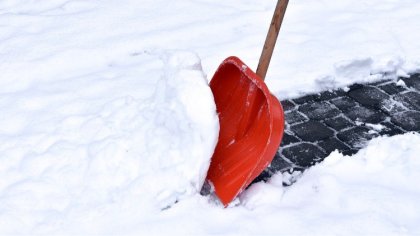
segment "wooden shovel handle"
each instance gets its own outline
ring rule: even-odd
[[[278,0],[274,14],[268,31],[263,49],[260,57],[259,62],[256,73],[263,80],[264,80],[267,72],[272,55],[276,42],[279,31],[284,17],[288,2],[288,0]]]

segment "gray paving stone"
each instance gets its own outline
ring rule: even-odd
[[[395,82],[392,82],[379,86],[379,90],[380,89],[386,92],[387,94],[392,95],[399,93],[405,90],[405,88],[401,86],[396,85],[396,83]]]
[[[342,154],[347,156],[351,156],[357,153],[359,149],[348,149],[350,150],[346,150],[342,152]]]
[[[348,117],[353,121],[358,121],[368,123],[378,123],[385,120],[386,119],[386,115],[380,111],[378,110],[371,109],[362,106],[356,107],[355,107],[344,114]]]
[[[342,111],[345,112],[352,109],[353,108],[360,105],[358,103],[352,99],[348,97],[339,97],[339,98],[329,101]]]
[[[324,123],[330,127],[337,131],[340,131],[344,129],[349,128],[353,126],[355,126],[355,124],[342,116],[340,116],[333,118],[324,120]]]
[[[413,74],[415,75],[411,75],[410,78],[402,78],[402,79],[408,87],[414,88],[415,89],[419,91],[420,91],[420,74]]]
[[[389,97],[390,96],[385,93],[374,87],[368,86],[362,86],[362,87],[352,90],[348,92],[348,95],[355,100],[365,106],[372,108],[379,108],[382,100],[389,98]]]
[[[311,120],[310,121],[303,123],[291,126],[290,129],[300,138],[305,141],[313,142],[329,138],[333,136],[334,135],[334,131],[329,128],[325,125],[320,122]]]
[[[286,121],[288,124],[292,124],[308,120],[304,115],[299,112],[295,110],[287,112],[286,111],[285,116]]]
[[[397,113],[391,116],[391,121],[400,127],[407,131],[415,131],[420,132],[420,112],[418,111],[407,111],[403,112]]]
[[[282,103],[281,104],[283,108],[284,112],[294,109],[296,106],[292,101],[288,100],[284,100],[280,102]]]
[[[319,93],[316,99],[317,101],[321,101],[330,100],[336,98],[340,96],[343,96],[347,93],[344,90],[340,89],[339,90],[333,91],[326,91]]]
[[[409,110],[408,109],[407,107],[403,105],[403,103],[397,101],[391,98],[390,99],[386,99],[381,102],[381,104],[380,109],[387,114],[390,115],[400,112],[405,111]]]
[[[292,168],[293,166],[292,164],[285,160],[283,156],[278,153],[277,152],[273,160],[268,168],[270,171],[274,172],[279,171],[283,171]]]
[[[397,94],[394,96],[394,100],[395,100],[402,103],[405,106],[410,109],[415,110],[420,110],[420,93],[415,92],[413,91],[409,91],[409,92]]]
[[[340,110],[339,110],[330,104],[326,102],[322,101],[323,102],[316,102],[304,104],[299,107],[299,111],[306,115],[309,119],[319,120],[323,120],[325,119],[334,117],[340,114]]]
[[[325,150],[327,154],[329,154],[335,150],[337,150],[341,152],[342,154],[345,150],[346,151],[350,150],[350,147],[345,144],[341,141],[334,137],[333,137],[319,142],[318,145]]]
[[[267,181],[273,174],[268,168],[266,169],[258,176],[253,180],[251,184],[263,181]],[[247,189],[249,187],[248,185]]]
[[[309,143],[300,143],[300,144],[293,146],[287,147],[282,150],[282,154],[287,158],[294,163],[299,166],[305,167],[309,167],[321,161],[326,157],[326,153],[316,145]]]
[[[362,84],[356,83],[351,85],[350,84],[348,92],[354,90],[362,88],[365,86],[367,86]]]
[[[285,146],[290,144],[292,143],[296,143],[302,141],[300,140],[296,137],[291,134],[290,134],[286,132],[285,131],[281,142],[281,146]]]
[[[410,131],[420,132],[420,72],[408,78],[401,78],[407,86],[399,86],[392,80],[379,81],[365,85],[361,84],[350,85],[347,93],[341,89],[306,95],[295,99],[281,101],[286,117],[286,130],[279,150],[270,166],[256,180],[266,180],[274,173],[278,171],[291,171],[297,168],[305,169],[321,161],[331,152],[336,149],[346,155],[352,155],[365,146],[366,141],[380,135],[395,135]],[[368,125],[367,123],[384,125],[382,129]],[[356,124],[356,120],[366,124]]]
[[[376,133],[370,132],[369,128],[358,126],[357,126],[353,128],[348,130],[342,131],[337,134],[337,137],[343,142],[349,146],[353,148],[360,148],[364,146],[365,142],[379,135]]]
[[[388,121],[384,121],[386,122],[382,122],[381,125],[385,126],[384,127],[379,133],[381,135],[393,136],[394,135],[402,134],[405,132],[402,129],[392,123]]]

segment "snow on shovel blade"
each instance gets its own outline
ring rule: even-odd
[[[277,98],[271,95],[265,83],[237,57],[229,57],[223,61],[210,82],[210,86],[214,96],[217,109],[219,115],[220,127],[219,139],[212,158],[207,178],[213,185],[216,193],[222,203],[226,206],[260,174],[271,162],[280,144],[283,135],[284,125],[284,115],[283,110]]]

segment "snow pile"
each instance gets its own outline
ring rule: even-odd
[[[420,159],[418,155],[420,140],[420,136],[417,132],[399,136],[378,138],[370,142],[369,146],[350,157],[334,152],[322,163],[309,169],[292,187],[286,189],[280,202],[274,202],[270,203],[278,206],[280,211],[286,211],[292,219],[298,214],[301,222],[313,222],[294,232],[303,234],[316,233],[357,235],[364,234],[387,234],[391,233],[418,234],[420,230],[418,223],[420,219],[419,207],[420,185],[417,180],[420,176]],[[246,199],[245,206],[250,205],[255,209],[255,200],[263,194],[271,195],[264,191],[259,190],[255,191],[251,190]],[[286,222],[284,228],[288,228]]]
[[[167,207],[181,199],[198,193],[203,183],[218,136],[218,120],[212,94],[203,75],[199,58],[194,54],[187,52],[155,52],[128,57],[116,67],[103,68],[101,72],[88,73],[82,76],[56,79],[33,84],[18,92],[11,92],[1,97],[2,121],[0,125],[0,233],[11,233],[48,232],[73,222],[79,231],[102,220],[105,215],[118,218],[122,214],[137,212],[143,215]],[[142,73],[132,73],[139,69]],[[103,226],[111,222],[102,222]]]
[[[393,234],[416,235],[420,233],[420,201],[420,185],[418,181],[420,177],[420,133],[409,133],[402,135],[377,138],[371,141],[368,146],[353,156],[345,156],[336,152],[332,153],[324,162],[312,167],[307,171],[303,173],[296,183],[289,187],[282,187],[283,178],[288,176],[279,174],[273,176],[268,183],[256,183],[240,196],[240,202],[236,206],[225,209],[215,205],[211,198],[206,198],[198,196],[183,200],[166,211],[160,214],[158,224],[144,229],[140,225],[136,231],[142,233],[184,235],[190,234],[205,235],[221,234],[226,235],[370,235],[386,235]]]

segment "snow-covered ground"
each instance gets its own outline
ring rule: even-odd
[[[134,1],[26,0],[1,0],[0,5],[0,234],[163,234],[176,235],[219,234],[223,235],[282,234],[420,234],[420,186],[418,182],[420,170],[420,135],[412,133],[388,138],[377,138],[353,157],[345,157],[335,152],[323,162],[301,175],[295,184],[285,189],[281,182],[291,176],[277,174],[267,183],[257,183],[241,195],[231,207],[224,209],[214,198],[201,196],[199,192],[217,139],[218,125],[213,98],[207,83],[221,61],[227,56],[236,55],[255,69],[276,1],[270,0],[181,0],[177,1],[151,0]],[[281,99],[359,82],[376,80],[386,76],[393,77],[420,70],[420,33],[418,29],[420,2],[416,0],[326,1],[291,0],[286,15],[266,81],[271,91]]]

